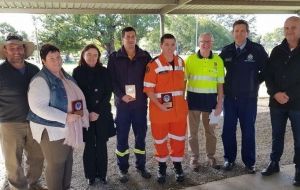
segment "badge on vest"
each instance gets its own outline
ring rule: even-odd
[[[162,104],[168,108],[172,108],[173,106],[172,93],[167,93],[165,94],[161,94],[161,96]]]
[[[125,85],[125,91],[126,95],[128,95],[132,97],[132,98],[136,98],[136,90],[135,85]]]
[[[82,116],[83,116],[83,101],[81,100],[74,100],[76,101],[72,101],[72,113],[75,114]]]

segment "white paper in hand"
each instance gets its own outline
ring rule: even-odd
[[[213,109],[209,116],[209,124],[211,125],[215,125],[219,124],[219,122],[221,118],[221,114],[220,114],[216,116],[215,116],[214,112],[215,114],[215,110]]]

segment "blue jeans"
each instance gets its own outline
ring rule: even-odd
[[[284,145],[284,139],[286,128],[287,120],[290,119],[293,134],[294,142],[294,162],[299,169],[300,165],[300,111],[296,111],[287,109],[277,108],[271,107],[270,110],[271,121],[272,127],[272,152],[270,156],[270,160],[279,162],[281,157],[283,153]]]
[[[257,98],[242,98],[226,97],[225,95],[224,102],[224,121],[222,134],[222,138],[224,149],[224,160],[231,162],[235,162],[237,154],[237,146],[236,135],[237,125],[238,119],[240,124],[242,137],[242,149],[241,147],[242,160],[245,165],[249,167],[255,165],[256,158],[255,135],[255,125],[257,110]]]

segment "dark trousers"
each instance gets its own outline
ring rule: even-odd
[[[96,177],[105,178],[106,178],[107,172],[107,165],[108,161],[107,152],[107,138],[101,132],[101,126],[97,126],[95,122],[91,122],[89,127],[87,131],[84,131],[84,135],[85,145],[83,156],[83,161],[84,167],[85,177],[89,179],[95,179]]]
[[[255,139],[255,123],[257,111],[257,98],[240,98],[226,97],[225,95],[224,102],[224,122],[222,134],[222,137],[224,149],[224,159],[230,162],[234,162],[236,160],[237,150],[236,132],[237,128],[237,122],[239,119],[241,129],[242,139],[242,146],[241,150],[242,160],[245,165],[249,167],[254,165],[256,160]]]
[[[133,130],[135,138],[135,147],[134,152],[136,156],[136,168],[141,170],[145,168],[146,157],[145,150],[145,139],[147,131],[147,107],[139,109],[134,109],[127,107],[118,107],[115,121],[116,125],[117,147],[116,153],[118,162],[119,170],[127,172],[129,165],[129,151],[128,138],[131,126]]]
[[[272,152],[269,158],[273,161],[280,161],[280,157],[282,156],[284,147],[284,139],[286,128],[287,120],[290,119],[293,134],[294,142],[294,152],[295,150],[294,159],[294,164],[295,162],[297,168],[300,168],[300,111],[293,111],[293,110],[277,108],[271,107],[270,110],[271,121],[272,127]]]

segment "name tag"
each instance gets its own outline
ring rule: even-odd
[[[75,114],[82,116],[83,116],[83,101],[81,100],[74,100],[76,101],[72,101],[72,113]]]
[[[227,62],[231,62],[232,61],[232,57],[228,58],[225,58],[224,61]]]
[[[132,97],[132,98],[136,98],[136,90],[135,85],[125,85],[125,91],[126,95],[128,95]]]
[[[172,93],[167,93],[165,94],[161,94],[161,96],[162,104],[166,106],[168,108],[172,108],[173,106]]]

